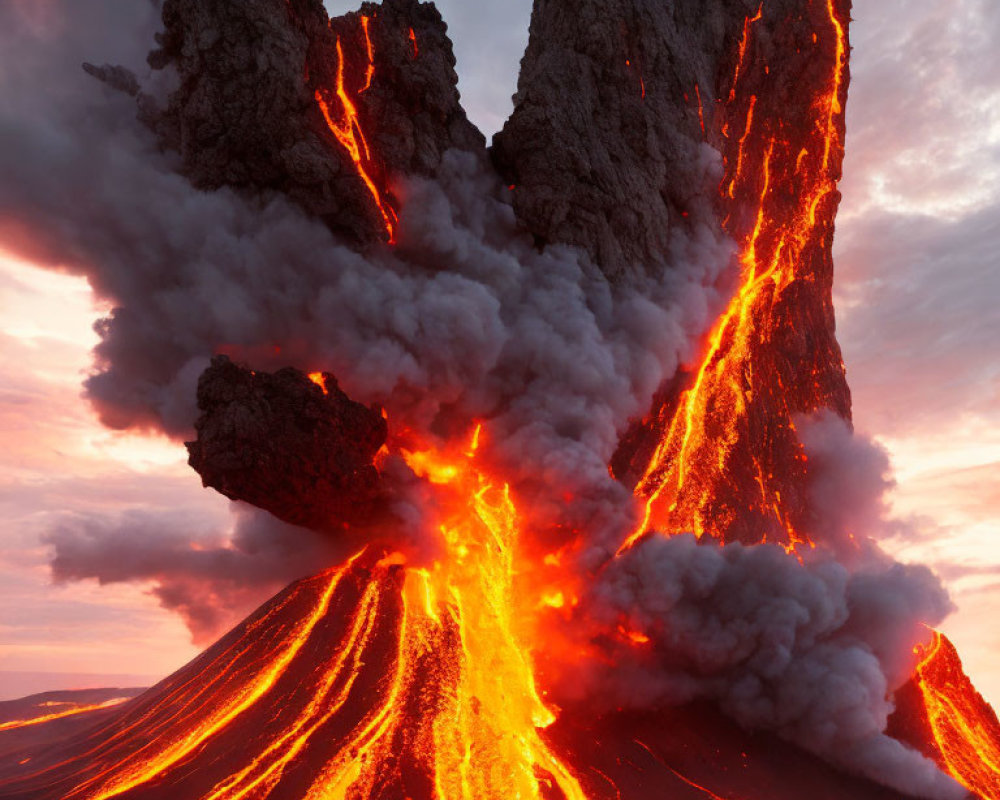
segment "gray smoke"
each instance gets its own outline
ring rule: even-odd
[[[916,797],[961,798],[967,794],[929,760],[884,735],[893,692],[913,673],[913,646],[928,639],[927,625],[937,625],[952,608],[937,578],[926,568],[876,562],[853,572],[824,555],[802,564],[777,545],[702,547],[691,534],[671,538],[651,537],[609,565],[585,602],[579,624],[590,625],[590,640],[601,643],[607,658],[565,686],[575,687],[591,706],[597,697],[614,706],[645,708],[683,704],[697,698],[710,698],[744,727],[768,729],[836,763]],[[607,636],[619,627],[649,636],[649,644],[636,646],[623,637]]]
[[[603,698],[611,705],[644,708],[682,704],[698,698],[710,698],[745,727],[770,730],[842,766],[911,795],[944,800],[966,797],[967,793],[926,758],[884,734],[896,691],[914,674],[914,650],[953,609],[939,579],[927,567],[898,564],[879,549],[878,540],[898,534],[904,523],[891,517],[885,496],[893,484],[888,453],[874,441],[857,433],[842,419],[826,411],[796,420],[796,427],[806,452],[814,523],[810,533],[819,546],[816,550],[800,548],[796,558],[777,545],[702,547],[693,536],[649,537],[602,570],[580,607],[578,623],[606,657],[586,666],[576,680],[563,683],[578,692],[566,702]],[[624,636],[607,635],[620,630],[648,635],[650,644],[638,647]]]
[[[52,572],[57,583],[95,579],[100,585],[140,581],[151,585],[150,592],[165,608],[179,615],[188,627],[196,644],[206,645],[249,614],[264,598],[281,590],[292,581],[315,570],[317,564],[336,563],[350,555],[349,544],[287,525],[263,512],[243,504],[233,504],[233,530],[205,530],[203,521],[185,511],[155,513],[141,509],[126,510],[112,517],[65,515],[43,539],[53,549]]]
[[[157,150],[152,136],[136,121],[130,98],[115,94],[76,68],[66,74],[67,57],[46,61],[44,47],[28,52],[21,46],[16,66],[31,79],[8,84],[0,121],[5,147],[0,155],[0,211],[7,243],[39,262],[87,276],[97,293],[115,305],[110,317],[98,323],[97,371],[86,383],[88,395],[106,424],[118,428],[154,428],[179,437],[192,432],[195,382],[211,354],[222,349],[263,370],[286,364],[333,371],[352,398],[385,406],[394,425],[452,433],[476,419],[489,419],[490,441],[506,475],[542,519],[604,532],[620,529],[631,513],[626,492],[609,478],[606,466],[627,419],[646,410],[654,390],[675,371],[724,298],[712,287],[731,261],[733,245],[721,235],[707,208],[720,174],[718,154],[703,148],[704,223],[693,238],[675,237],[673,269],[658,282],[613,288],[579,251],[555,246],[540,254],[516,223],[503,186],[476,157],[454,151],[446,156],[438,181],[412,180],[394,190],[403,199],[398,246],[361,255],[279,196],[249,198],[230,191],[198,192],[175,173],[172,157]],[[552,485],[589,500],[575,505],[570,518],[547,501]],[[57,42],[95,60],[104,44],[100,38]],[[81,13],[67,3],[68,20]]]

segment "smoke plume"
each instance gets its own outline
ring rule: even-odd
[[[53,550],[52,573],[57,583],[93,579],[103,584],[140,581],[151,584],[150,592],[163,607],[179,615],[190,630],[195,644],[206,645],[253,610],[265,597],[313,570],[317,563],[332,563],[349,555],[345,544],[281,522],[255,508],[242,504],[233,504],[233,530],[204,530],[204,522],[185,511],[152,513],[141,509],[128,510],[112,517],[67,515],[54,525],[44,540]]]
[[[777,545],[705,547],[688,535],[670,538],[652,537],[609,565],[584,605],[582,624],[591,623],[591,638],[610,650],[613,667],[599,668],[582,682],[566,681],[565,686],[582,686],[589,703],[600,697],[611,705],[641,708],[682,704],[698,698],[710,698],[745,727],[771,730],[821,755],[900,790],[923,797],[961,797],[965,794],[923,757],[882,734],[892,707],[891,694],[913,673],[913,646],[928,639],[927,625],[937,625],[952,608],[936,577],[927,568],[875,563],[852,573],[826,555],[802,564]],[[642,634],[651,641],[641,646],[624,637],[609,639],[605,632],[621,629]]]
[[[413,179],[395,189],[403,202],[397,246],[361,255],[279,196],[250,197],[229,191],[198,192],[174,171],[175,163],[136,119],[130,98],[116,94],[68,63],[70,56],[48,61],[45,53],[57,46],[97,61],[107,43],[84,27],[80,37],[21,53],[16,67],[33,75],[21,90],[12,81],[1,121],[7,146],[0,158],[0,205],[8,244],[36,261],[87,276],[97,293],[115,305],[110,317],[100,321],[95,373],[86,381],[87,394],[107,426],[157,429],[179,438],[192,432],[196,380],[214,352],[225,351],[263,370],[286,364],[332,371],[350,396],[386,407],[394,424],[421,430],[459,431],[474,419],[489,420],[493,446],[507,476],[542,514],[552,485],[592,500],[575,506],[571,526],[617,528],[630,511],[626,492],[608,477],[606,465],[626,421],[646,408],[655,389],[677,369],[723,299],[714,287],[734,251],[708,214],[694,236],[675,237],[673,270],[646,284],[612,288],[581,252],[563,246],[538,250],[517,226],[503,187],[481,162],[467,153],[448,153],[437,180]],[[703,196],[710,197],[720,174],[718,154],[703,147]],[[38,84],[60,86],[40,103]],[[158,91],[148,70],[141,74],[148,91]],[[67,20],[80,13],[66,5]]]

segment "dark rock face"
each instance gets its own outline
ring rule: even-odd
[[[444,23],[434,7],[411,0],[389,0],[381,6],[367,2],[360,11],[330,21],[320,0],[166,0],[163,7],[164,33],[160,35],[160,48],[149,56],[153,67],[175,67],[181,81],[163,110],[144,109],[144,118],[155,128],[164,146],[181,154],[184,172],[195,185],[211,190],[222,186],[282,192],[340,233],[363,243],[390,237],[382,210],[392,206],[391,184],[401,174],[434,174],[443,151],[451,147],[482,151],[484,138],[467,118],[459,102],[454,58]],[[317,98],[324,97],[332,121],[355,140],[347,146],[333,134]]]
[[[671,232],[688,228],[694,206],[705,193],[704,176],[701,118],[712,111],[715,84],[750,2],[712,3],[694,0],[665,3],[654,0],[595,0],[573,3],[535,2],[528,47],[522,62],[513,115],[493,141],[492,157],[509,185],[513,185],[514,207],[519,218],[540,240],[583,246],[611,279],[662,271],[666,265]],[[699,116],[699,97],[705,110]]]
[[[372,461],[387,438],[387,425],[379,411],[354,402],[341,391],[332,375],[325,375],[325,390],[298,369],[286,368],[272,374],[256,373],[232,363],[226,356],[217,356],[198,382],[198,404],[203,413],[196,424],[198,439],[187,444],[190,464],[201,476],[204,484],[233,499],[242,500],[267,510],[285,522],[318,530],[332,530],[346,523],[369,521],[373,514],[373,505],[380,495],[379,475]]]

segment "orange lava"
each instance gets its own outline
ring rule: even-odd
[[[370,32],[370,17],[362,15],[361,20],[363,33],[365,39],[366,51],[368,62],[366,69],[365,83],[359,93],[363,93],[370,88],[372,79],[375,71],[374,64],[374,50]]]
[[[172,729],[173,736],[157,738],[126,760],[108,766],[73,791],[69,796],[98,800],[108,800],[155,779],[184,761],[265,697],[298,654],[309,638],[313,630],[326,614],[333,594],[350,561],[345,567],[329,571],[325,577],[325,589],[310,614],[288,633],[286,639],[269,660],[265,661],[253,675],[221,697],[215,697],[210,711],[201,716],[188,727],[182,726]]]
[[[705,120],[704,106],[700,90],[700,86],[696,83],[695,90],[698,106],[699,121],[701,130],[703,137],[707,136],[707,132]]]
[[[947,638],[935,631],[931,645],[917,650],[921,658],[914,679],[921,693],[940,766],[953,777],[984,800],[1000,800],[1000,724],[995,713],[974,688],[964,672],[956,650]]]
[[[450,453],[428,449],[402,453],[415,472],[440,487],[441,511],[437,523],[445,554],[429,568],[407,568],[403,585],[404,610],[399,632],[396,669],[383,699],[328,763],[304,796],[309,799],[369,796],[401,738],[407,738],[432,779],[437,797],[486,800],[514,797],[540,799],[549,796],[545,787],[556,786],[567,800],[585,800],[579,782],[539,735],[556,717],[539,696],[528,651],[515,630],[513,588],[520,520],[507,486],[494,485],[475,462],[482,429],[477,427],[465,445]],[[427,679],[441,699],[416,717],[405,712],[410,697],[428,692]],[[213,800],[236,800],[237,796],[221,795]]]
[[[345,85],[345,58],[341,41],[338,36],[336,47],[338,60],[335,97],[340,108],[336,119],[331,107],[333,101],[329,93],[317,88],[315,98],[330,131],[347,152],[354,163],[359,176],[367,188],[382,217],[389,243],[395,242],[396,213],[383,196],[370,174],[372,160],[370,151],[364,135],[356,105]],[[365,83],[358,93],[368,90],[374,73],[374,52],[369,31],[369,17],[361,16],[362,24],[368,58]]]
[[[758,381],[775,381],[776,375],[756,376],[754,355],[780,321],[773,313],[784,291],[796,281],[809,279],[807,253],[820,246],[833,224],[833,209],[820,208],[836,192],[840,158],[843,154],[841,93],[846,66],[846,34],[831,1],[827,0],[829,23],[836,43],[827,86],[815,99],[811,108],[816,146],[804,153],[780,135],[781,121],[766,120],[754,140],[766,142],[758,169],[748,170],[744,149],[759,120],[756,97],[751,95],[735,164],[731,161],[723,195],[735,202],[734,209],[749,204],[756,196],[755,224],[744,236],[740,255],[741,281],[738,290],[710,333],[707,349],[688,389],[664,422],[662,436],[634,491],[644,505],[643,519],[621,546],[619,554],[630,548],[653,528],[668,535],[685,532],[714,536],[722,520],[710,508],[727,476],[729,455],[739,440]],[[813,543],[793,522],[768,469],[755,458],[760,497],[751,502],[781,536],[775,539],[791,551]],[[734,83],[740,80],[753,23],[762,17],[760,10],[745,22]],[[776,407],[771,413],[789,418],[787,411]],[[789,194],[794,193],[789,214]]]
[[[324,393],[328,394],[324,373],[320,372],[313,372],[308,374],[309,379],[318,386],[323,389]]]
[[[640,631],[631,630],[627,629],[623,626],[619,626],[618,631],[622,636],[634,645],[641,646],[651,643],[650,637]]]
[[[753,24],[761,20],[763,13],[763,1],[759,7],[756,13],[753,17],[747,17],[744,22],[744,27],[739,46],[737,64],[734,78],[728,102],[732,103],[735,99],[737,86],[739,82],[740,74],[744,66],[751,29]]]
[[[0,723],[0,731],[18,729],[42,724],[61,719],[117,706],[125,702],[130,698],[114,698],[97,704],[81,705],[70,704],[72,708],[28,719],[11,721]]]
[[[108,730],[115,732],[77,760],[85,772],[64,797],[91,800],[127,796],[138,787],[178,787],[174,796],[185,796],[184,782],[197,768],[210,771],[219,751],[237,754],[198,800],[246,800],[271,796],[347,800],[405,795],[410,780],[433,788],[433,796],[461,800],[551,800],[587,800],[578,779],[542,736],[557,714],[542,700],[514,595],[519,559],[520,519],[508,486],[490,478],[479,457],[483,428],[476,426],[464,440],[444,449],[418,448],[400,453],[432,486],[436,501],[429,525],[440,534],[440,555],[432,564],[415,565],[398,551],[382,557],[361,551],[341,567],[296,584],[193,672],[193,677],[165,687],[157,700]],[[305,780],[301,769],[304,758],[311,764]],[[100,764],[97,773],[86,771],[89,764]]]

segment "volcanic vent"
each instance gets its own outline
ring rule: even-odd
[[[329,20],[319,0],[165,1],[150,74],[87,64],[107,86],[108,127],[86,106],[77,156],[94,151],[104,178],[141,188],[144,204],[102,194],[84,208],[35,196],[8,211],[25,231],[51,231],[51,250],[114,301],[86,390],[107,424],[189,437],[190,462],[208,486],[278,517],[284,542],[318,531],[344,557],[289,587],[161,685],[94,718],[93,727],[24,740],[0,726],[2,799],[241,798],[803,798],[999,798],[996,717],[968,683],[949,644],[932,632],[950,606],[929,570],[892,563],[871,540],[884,479],[880,452],[851,434],[850,397],[834,329],[831,252],[845,134],[850,0],[537,1],[512,115],[489,149],[461,108],[447,28],[432,3],[390,0]],[[93,233],[92,214],[118,222],[111,240]]]

